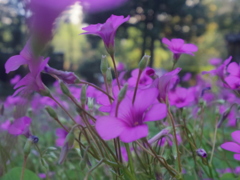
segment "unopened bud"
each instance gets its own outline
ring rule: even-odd
[[[86,95],[87,85],[83,85],[81,89],[81,94],[80,99],[82,104],[86,104],[87,96]]]
[[[93,109],[94,105],[94,99],[92,98],[88,98],[88,107],[89,109]]]
[[[111,68],[108,68],[106,72],[106,79],[108,84],[112,84],[112,77]]]
[[[39,93],[39,94],[43,96],[50,97],[51,95],[50,90],[45,86],[44,85],[44,89],[40,90]]]
[[[207,156],[207,154],[205,150],[203,149],[197,149],[196,151],[197,155],[203,158],[206,158]]]
[[[31,150],[31,147],[33,143],[33,139],[30,137],[26,140],[26,142],[24,146],[24,155],[27,156],[28,156]]]
[[[68,96],[70,95],[70,92],[67,86],[61,81],[60,82],[60,86],[63,93]]]
[[[58,117],[56,113],[50,106],[46,106],[45,108],[48,113],[51,117],[55,119],[58,118]]]
[[[138,66],[140,70],[143,70],[147,67],[150,57],[149,55],[144,55],[138,65]]]
[[[106,58],[106,55],[102,55],[101,64],[100,65],[100,69],[103,75],[107,75],[106,74],[108,67],[108,62]]]
[[[128,87],[128,83],[127,85],[126,83],[120,91],[118,95],[118,100],[119,102],[123,100],[126,94]]]

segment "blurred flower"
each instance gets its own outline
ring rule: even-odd
[[[152,68],[146,67],[148,68],[145,68],[141,74],[139,81],[138,87],[141,89],[144,89],[150,87],[151,83],[152,85],[153,79],[149,76],[156,73],[154,71]],[[128,82],[129,86],[135,87],[136,86],[137,78],[138,80],[139,69],[136,69],[132,71],[131,74],[132,77],[129,78],[127,82]]]
[[[56,146],[63,146],[64,144],[64,142],[68,133],[68,132],[61,128],[57,128],[56,131],[56,136],[58,137],[55,142]]]
[[[19,118],[14,120],[14,121],[8,128],[9,135],[10,134],[19,136],[17,135],[24,135],[28,137],[30,133],[29,132],[29,127],[31,123],[31,118],[30,118],[26,116]]]
[[[207,154],[205,150],[203,149],[197,149],[196,152],[198,156],[205,158],[207,157]]]
[[[100,0],[102,1],[96,0],[80,0],[80,2],[83,8],[83,10],[87,12],[88,13],[95,13],[101,11],[103,11],[116,8],[121,5],[128,1],[129,0],[113,0],[115,1],[109,0]]]
[[[129,20],[130,16],[128,16],[125,18],[122,16],[111,15],[111,17],[107,19],[107,21],[103,24],[97,23],[99,24],[90,25],[84,28],[81,28],[86,31],[88,31],[81,34],[92,34],[100,36],[103,40],[105,46],[109,54],[112,54],[114,51],[114,40],[117,29],[120,25]]]
[[[36,91],[40,93],[46,91],[46,88],[41,79],[41,72],[47,64],[49,60],[49,58],[44,59],[43,57],[36,57],[33,53],[33,51],[30,42],[28,41],[21,52],[20,51],[20,55],[13,56],[6,61],[5,65],[6,73],[17,70],[21,65],[27,64],[29,68],[30,72],[23,78],[14,86],[14,89],[17,89],[14,94],[13,96],[17,95],[19,93],[29,94],[33,91]]]
[[[192,76],[192,74],[191,73],[187,73],[182,77],[182,81],[186,82],[190,80]]]
[[[0,128],[4,130],[8,130],[10,125],[11,125],[11,121],[10,120],[6,120],[5,122],[0,125]]]
[[[218,58],[213,58],[209,60],[209,63],[214,66],[218,66],[221,65],[222,61],[222,59]]]
[[[144,122],[151,121],[155,121],[160,120],[166,117],[167,113],[167,108],[165,104],[155,103],[158,92],[155,88],[148,88],[150,89],[143,90],[138,92],[134,105],[132,103],[131,99],[127,96],[123,99],[118,108],[118,116],[115,118],[115,114],[117,102],[115,99],[109,116],[105,116],[97,118],[96,125],[96,129],[100,136],[105,140],[109,140],[114,138],[119,137],[121,141],[128,143],[147,136],[148,134],[148,126]],[[144,102],[142,98],[142,97],[144,97]]]
[[[39,51],[40,50],[41,50],[52,37],[52,33],[53,25],[57,17],[69,6],[75,3],[78,0],[60,0],[62,1],[56,0],[31,0],[30,3],[29,7],[33,14],[28,24],[30,29],[33,36],[32,41],[34,45],[34,47],[38,46]],[[39,46],[41,46],[40,49],[39,49]]]
[[[166,73],[160,77],[154,80],[154,81],[151,86],[152,87],[157,87],[159,91],[158,100],[161,101],[166,101],[166,97],[169,92],[175,89],[175,88],[179,81],[179,78],[177,74],[181,71],[181,68],[176,68],[176,69],[170,72]]]
[[[205,75],[203,74],[208,74],[208,73],[212,75],[218,76],[223,82],[227,71],[227,66],[230,62],[232,58],[232,56],[231,56],[223,62],[222,65],[221,65],[215,69],[210,71],[203,71],[202,74]]]
[[[163,37],[162,42],[167,45],[170,51],[172,51],[174,60],[177,61],[183,53],[184,54],[188,54],[193,56],[194,55],[193,52],[195,52],[199,49],[198,48],[196,45],[192,44],[185,44],[184,40],[180,39],[172,39],[171,41],[166,38],[164,38]]]
[[[19,75],[15,75],[17,76],[13,76],[15,77],[11,79],[10,82],[13,86],[14,85],[21,79],[21,76]]]
[[[222,148],[226,150],[231,151],[239,154],[234,154],[234,159],[239,160],[240,160],[240,130],[237,131],[234,131],[231,135],[233,139],[236,142],[227,142],[222,144],[221,147]]]

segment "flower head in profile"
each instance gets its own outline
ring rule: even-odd
[[[150,89],[143,90],[138,93],[134,105],[131,100],[127,95],[121,102],[118,109],[118,114],[116,118],[115,114],[117,101],[114,102],[109,116],[104,116],[97,118],[96,125],[96,129],[100,136],[105,140],[109,140],[114,138],[119,137],[121,141],[128,143],[147,136],[148,134],[148,126],[144,123],[150,121],[155,121],[160,120],[166,117],[167,113],[167,108],[165,104],[158,103],[154,103],[156,100],[158,93],[157,89],[153,88],[148,88]]]
[[[180,57],[183,54],[188,54],[193,56],[194,55],[193,52],[195,52],[199,49],[198,48],[196,45],[192,44],[185,44],[184,40],[182,39],[172,39],[171,41],[166,38],[164,38],[163,37],[162,42],[168,46],[169,50],[173,53],[173,57],[176,62]]]
[[[114,38],[117,30],[120,25],[129,20],[130,16],[128,16],[125,18],[122,16],[111,15],[111,17],[107,19],[107,21],[103,24],[97,23],[99,24],[90,25],[84,28],[81,28],[86,31],[88,31],[81,34],[93,34],[99,36],[103,39],[104,44],[109,54],[112,54],[114,51]]]
[[[239,160],[240,160],[240,130],[236,131],[234,131],[231,135],[233,139],[236,142],[226,142],[221,145],[221,149],[222,147],[223,149],[237,153],[238,154],[234,154],[234,159]]]

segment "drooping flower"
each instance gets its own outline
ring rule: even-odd
[[[58,70],[53,68],[48,65],[47,64],[44,68],[44,72],[48,73],[48,74],[56,76],[64,82],[68,84],[74,84],[78,82],[80,82],[76,75],[74,74],[76,73],[71,72]]]
[[[116,32],[119,26],[125,22],[129,20],[130,16],[128,16],[125,18],[122,16],[111,15],[111,17],[107,19],[107,21],[103,24],[97,23],[99,24],[90,25],[84,28],[81,28],[86,31],[88,31],[81,34],[93,34],[99,36],[103,39],[104,44],[109,54],[112,54],[114,51],[114,40]]]
[[[164,38],[163,37],[162,42],[168,46],[169,50],[173,53],[173,57],[176,62],[180,57],[183,54],[188,54],[194,56],[193,52],[194,52],[198,51],[198,47],[196,45],[192,44],[185,44],[184,40],[182,39],[172,39],[171,41],[166,38]]]
[[[226,150],[231,151],[236,153],[238,154],[234,154],[234,159],[239,160],[240,160],[240,130],[236,131],[234,131],[231,135],[233,139],[236,142],[227,142],[222,144],[221,147],[222,148]]]
[[[119,137],[121,141],[128,143],[147,136],[148,134],[148,126],[144,122],[151,121],[155,121],[160,120],[166,117],[167,113],[167,108],[165,104],[155,103],[158,93],[157,89],[153,88],[148,89],[144,90],[138,92],[134,105],[132,103],[131,99],[127,95],[121,102],[118,109],[118,113],[117,117],[115,116],[116,106],[117,101],[114,102],[109,116],[105,116],[97,118],[96,125],[96,129],[100,136],[105,140],[109,140],[114,138]]]
[[[41,79],[41,72],[47,64],[49,60],[49,58],[44,59],[43,57],[36,57],[33,52],[30,40],[28,40],[28,41],[21,52],[20,51],[20,55],[16,55],[9,58],[5,64],[5,67],[6,73],[17,70],[21,65],[27,64],[30,71],[27,75],[20,80],[14,87],[14,89],[17,89],[14,94],[15,95],[16,95],[21,92],[27,94],[31,93],[32,91],[36,91],[40,93],[46,91],[46,88]]]
[[[8,128],[8,130],[9,134],[16,135],[16,136],[20,135],[24,135],[28,137],[30,135],[29,131],[29,127],[31,123],[31,118],[30,118],[26,116],[19,118],[14,120],[14,121]]]

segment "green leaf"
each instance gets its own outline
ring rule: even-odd
[[[220,179],[221,180],[231,180],[229,179],[234,180],[238,180],[240,179],[236,178],[237,177],[233,175],[235,174],[229,173],[227,173],[223,175]]]
[[[0,179],[2,180],[16,180],[20,179],[22,168],[23,167],[16,167],[12,169],[6,174]],[[31,171],[27,169],[26,168],[24,172],[24,176],[23,180],[40,180],[38,176],[34,173]]]

